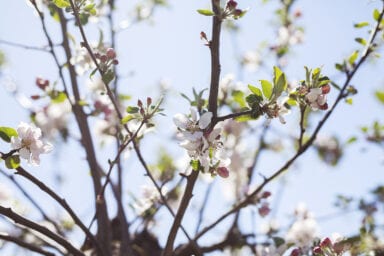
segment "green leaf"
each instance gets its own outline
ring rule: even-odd
[[[5,164],[8,169],[15,169],[20,166],[20,157],[17,155],[13,155],[8,157],[5,159]]]
[[[346,98],[345,101],[347,104],[352,105],[353,103],[353,99],[351,98]]]
[[[114,79],[114,72],[112,70],[108,70],[102,77],[103,82],[107,85]]]
[[[344,71],[344,66],[342,64],[338,63],[336,63],[335,66],[336,69],[340,71]]]
[[[129,100],[132,98],[130,95],[124,94],[118,94],[118,97],[120,101]]]
[[[203,15],[206,16],[214,16],[215,14],[212,10],[204,9],[198,9],[197,11],[198,13]]]
[[[357,28],[361,28],[369,25],[369,22],[362,22],[354,24],[354,27]]]
[[[88,101],[83,100],[79,100],[78,103],[79,106],[88,106],[90,105],[86,102]]]
[[[373,17],[377,22],[379,20],[380,14],[379,10],[377,9],[376,8],[373,12]]]
[[[246,122],[251,120],[255,120],[255,118],[254,118],[250,115],[241,115],[243,116],[236,117],[235,120],[239,122]]]
[[[53,0],[53,2],[58,8],[62,8],[69,7],[71,6],[68,0]]]
[[[134,114],[139,112],[139,108],[137,107],[129,106],[126,108],[126,112],[130,114]]]
[[[251,108],[255,107],[253,106],[259,105],[259,103],[264,99],[259,96],[254,94],[251,94],[246,97],[246,101]]]
[[[98,70],[98,68],[96,68],[90,73],[89,77],[91,80],[94,75]]]
[[[347,141],[346,143],[349,144],[351,144],[357,141],[357,139],[354,135],[353,137],[350,137]]]
[[[278,98],[286,88],[287,87],[287,83],[286,78],[284,73],[282,73],[279,77],[277,83],[274,85],[273,90],[273,94],[275,98]]]
[[[380,102],[384,104],[384,91],[377,91],[376,90],[375,95]]]
[[[60,103],[64,102],[67,98],[66,94],[63,92],[59,91],[55,91],[50,95],[51,97],[51,102],[54,103]]]
[[[366,40],[362,38],[355,38],[355,41],[363,45],[364,46],[368,45],[367,44]]]
[[[283,238],[279,237],[274,237],[272,238],[273,240],[276,248],[277,248],[284,244],[285,242],[285,240]]]
[[[249,84],[248,87],[252,93],[258,96],[262,97],[262,93],[260,89],[256,87]]]
[[[194,171],[198,171],[200,167],[200,163],[199,160],[191,160],[190,163],[190,165]]]
[[[128,115],[124,117],[123,117],[120,122],[120,123],[124,125],[125,124],[129,122],[130,120],[135,119],[134,115]]]
[[[358,56],[359,52],[356,50],[349,56],[348,61],[350,65],[353,65],[354,64]]]
[[[234,101],[239,104],[239,106],[243,108],[244,107],[246,107],[246,102],[244,98],[244,92],[237,90],[236,90],[232,92],[232,96]]]
[[[1,139],[2,139],[6,142],[11,142],[11,137],[18,137],[18,134],[16,130],[12,128],[8,127],[0,127],[0,135]]]
[[[262,91],[264,95],[267,99],[270,99],[272,95],[273,87],[271,83],[269,81],[265,80],[260,80],[262,88]]]

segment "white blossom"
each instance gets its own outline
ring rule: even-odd
[[[67,100],[61,103],[50,104],[48,107],[42,109],[42,110],[37,112],[35,116],[36,123],[42,131],[44,135],[50,138],[54,138],[58,132],[63,131],[67,128],[68,121],[71,110],[71,106]]]
[[[39,159],[40,154],[49,153],[54,147],[49,143],[43,142],[41,139],[42,134],[41,129],[36,127],[32,124],[28,124],[21,121],[17,129],[18,137],[11,137],[11,148],[18,150],[20,157],[28,160],[28,163],[35,165],[40,165],[40,157]]]
[[[212,116],[212,112],[206,112],[198,118],[197,111],[192,108],[189,116],[182,114],[176,114],[173,119],[175,124],[179,129],[178,137],[181,141],[180,146],[186,149],[190,157],[194,160],[198,160],[204,172],[211,171],[212,174],[217,174],[225,176],[227,170],[223,169],[220,169],[220,172],[216,172],[217,168],[221,168],[225,168],[230,164],[230,160],[223,148],[223,144],[220,139],[221,128],[216,128],[209,132],[204,131],[211,122]]]
[[[161,200],[161,197],[156,187],[152,185],[143,185],[141,189],[142,189],[142,197],[133,204],[134,208],[135,208],[139,215],[141,215],[155,204]],[[161,192],[164,196],[167,192],[167,189],[164,185],[161,189]]]
[[[321,88],[311,88],[309,92],[305,95],[305,98],[308,102],[312,110],[316,110],[320,109],[326,104],[327,100],[326,96],[323,92]]]
[[[311,212],[309,212],[303,204],[300,204],[295,211],[296,216],[296,220],[291,226],[286,236],[286,241],[289,243],[293,243],[300,247],[307,247],[311,245],[318,234],[318,229],[319,229],[318,225]]]

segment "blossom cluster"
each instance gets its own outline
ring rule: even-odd
[[[40,154],[49,153],[54,147],[49,143],[44,142],[41,140],[42,134],[40,128],[35,127],[32,123],[32,125],[22,122],[21,122],[17,129],[18,137],[13,136],[11,139],[11,145],[12,149],[17,150],[21,158],[27,159],[29,164],[36,165],[40,165],[40,157],[39,159]]]
[[[312,110],[327,110],[328,108],[327,99],[326,95],[330,92],[330,88],[329,83],[318,88],[309,88],[303,85],[304,86],[299,87],[299,90],[300,94],[305,95],[304,97],[306,101],[306,103],[310,106]]]
[[[195,170],[200,170],[211,173],[213,175],[218,175],[225,178],[229,176],[228,166],[230,163],[230,158],[228,157],[223,149],[223,145],[220,134],[221,132],[221,128],[213,128],[209,127],[212,117],[212,112],[205,112],[198,120],[198,115],[195,109],[191,108],[190,116],[183,114],[176,114],[173,120],[179,131],[178,137],[181,141],[180,146],[186,149],[193,162],[197,160],[198,166],[192,165]]]

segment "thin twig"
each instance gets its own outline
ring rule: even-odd
[[[26,242],[16,237],[11,236],[0,233],[0,239],[14,243],[18,245],[19,246],[34,252],[38,253],[42,255],[49,256],[55,256],[55,254],[44,250],[41,248],[37,246]]]
[[[45,220],[52,224],[56,229],[59,234],[63,236],[64,234],[58,224],[52,219],[48,216],[48,215],[38,203],[32,197],[15,179],[13,175],[7,174],[4,170],[0,169],[0,173],[2,174],[10,180],[21,192],[31,203],[41,214]]]
[[[47,228],[27,219],[20,215],[12,211],[12,209],[1,206],[0,207],[0,214],[6,216],[11,219],[16,223],[18,223],[24,226],[32,229],[52,239],[61,245],[65,248],[72,254],[76,256],[84,256],[84,254],[76,248],[64,238],[55,233],[51,231]]]
[[[48,49],[45,49],[48,47],[39,47],[27,45],[13,42],[1,39],[0,40],[0,44],[2,44],[14,47],[21,48],[28,50],[35,50],[49,53],[52,52]]]
[[[28,172],[23,168],[22,167],[18,167],[16,168],[17,172],[15,174],[19,175],[25,178],[37,186],[52,198],[64,208],[72,218],[76,224],[77,225],[79,226],[91,241],[97,244],[97,243],[94,237],[91,233],[86,227],[68,204],[65,199],[64,199],[59,196],[51,189],[46,185],[38,179],[36,178]]]
[[[199,215],[195,231],[195,235],[198,233],[203,220],[205,210],[208,205],[208,201],[210,194],[211,196],[211,191],[213,187],[214,182],[212,182],[208,184],[203,201],[201,205],[201,207],[199,211]]]

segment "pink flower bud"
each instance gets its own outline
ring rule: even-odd
[[[269,197],[270,195],[271,197],[271,192],[267,191],[265,191],[261,194],[261,198],[265,198],[264,199]]]
[[[141,100],[139,99],[137,103],[138,107],[142,108],[143,104]]]
[[[105,55],[101,55],[100,57],[100,61],[104,63],[108,60],[108,57]]]
[[[151,97],[147,97],[147,104],[148,106],[151,105],[152,101],[152,98]]]
[[[108,48],[106,52],[106,56],[110,59],[112,59],[116,58],[116,53],[114,49],[112,48]]]
[[[242,15],[243,13],[244,12],[240,9],[235,9],[233,13],[233,15],[237,17]]]
[[[45,88],[49,86],[49,81],[45,79],[38,77],[35,82],[38,87],[43,90],[47,89]]]
[[[317,246],[313,248],[313,252],[315,255],[320,254],[322,254],[322,249],[318,246]]]
[[[236,1],[230,0],[227,2],[227,6],[226,4],[227,9],[232,10],[236,8],[238,3]]]
[[[260,216],[263,217],[267,216],[270,213],[271,209],[269,207],[268,203],[264,203],[258,210]]]
[[[327,248],[332,247],[332,241],[327,237],[323,239],[320,243],[320,247],[323,248]]]
[[[296,248],[292,250],[290,256],[297,256],[301,255],[301,252],[299,248]]]
[[[329,84],[325,84],[327,85],[324,85],[321,87],[323,95],[324,94],[328,94],[329,93],[331,88]]]
[[[225,178],[229,177],[229,172],[227,168],[225,167],[218,167],[216,171],[219,176],[223,178]]]
[[[319,105],[319,109],[323,110],[327,110],[328,108],[328,104],[326,103],[324,104],[320,106]]]
[[[112,63],[115,65],[118,65],[119,63],[120,62],[116,59],[114,59]]]

